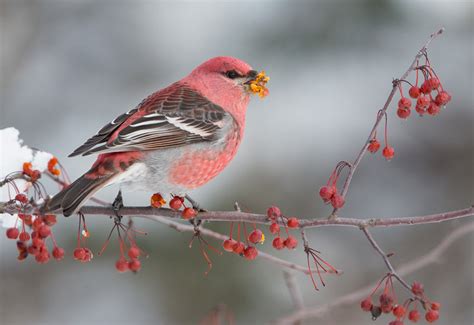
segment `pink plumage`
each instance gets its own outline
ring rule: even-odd
[[[120,183],[120,188],[153,192],[181,194],[205,184],[216,176],[225,168],[235,155],[243,136],[245,125],[245,116],[251,92],[249,85],[258,75],[246,62],[230,57],[216,57],[205,62],[192,71],[189,75],[168,87],[154,93],[141,102],[137,107],[121,115],[105,126],[69,156],[99,154],[98,158],[90,170],[68,187],[52,198],[48,205],[50,210],[62,208],[65,216],[73,214],[95,193],[102,188],[114,183]]]

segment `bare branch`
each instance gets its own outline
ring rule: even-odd
[[[284,278],[295,308],[298,310],[304,308],[304,306],[303,297],[295,277],[295,273],[284,270]]]
[[[348,175],[346,179],[341,192],[341,196],[344,198],[346,196],[354,174],[357,168],[367,151],[368,145],[370,141],[373,137],[388,108],[391,103],[396,92],[400,81],[406,79],[409,74],[416,68],[418,60],[423,56],[427,49],[429,45],[436,37],[444,32],[444,28],[440,28],[437,32],[433,33],[417,54],[409,67],[403,75],[398,79],[394,80],[391,91],[383,107],[380,111],[377,117],[375,124],[370,132],[368,137],[362,148],[354,161],[350,166]],[[335,216],[338,210],[339,209],[335,208],[330,216]]]
[[[335,309],[339,309],[344,306],[348,306],[357,303],[368,295],[372,291],[374,284],[372,283],[368,285],[338,298],[327,304],[311,307],[304,308],[282,318],[276,320],[276,324],[292,324],[298,321],[321,317],[330,310]],[[474,223],[470,223],[459,227],[450,233],[435,247],[429,252],[420,257],[417,257],[410,261],[402,265],[398,269],[398,274],[401,276],[405,276],[430,265],[439,262],[441,257],[449,248],[452,244],[466,235],[474,232]]]

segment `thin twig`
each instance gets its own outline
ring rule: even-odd
[[[294,307],[298,310],[304,308],[304,303],[302,294],[300,289],[296,280],[295,274],[292,272],[284,270],[283,272],[285,281],[286,284],[293,302]]]

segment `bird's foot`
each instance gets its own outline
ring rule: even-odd
[[[123,203],[123,199],[122,194],[120,189],[116,197],[113,202],[112,205],[113,210],[115,215],[115,221],[119,223],[121,222],[122,217],[120,214],[120,209],[123,208],[124,204]]]

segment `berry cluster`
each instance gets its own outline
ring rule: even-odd
[[[228,252],[232,252],[241,256],[248,260],[254,260],[258,255],[258,249],[254,245],[264,243],[265,237],[261,230],[257,229],[255,224],[253,225],[254,229],[250,234],[247,234],[247,225],[244,223],[237,223],[237,240],[233,239],[233,232],[234,222],[231,222],[230,227],[229,238],[225,240],[222,244],[224,250]],[[244,231],[244,238],[245,243],[241,240],[241,227]]]
[[[395,153],[394,148],[389,145],[388,140],[388,122],[387,115],[384,111],[380,110],[377,115],[377,119],[379,119],[382,114],[385,119],[384,135],[384,139],[385,145],[382,151],[382,155],[384,156],[387,161],[389,161],[394,157]],[[373,136],[371,140],[370,140],[368,144],[367,149],[370,153],[374,154],[379,150],[381,145],[377,139],[377,131],[375,131]]]
[[[338,179],[341,173],[345,167],[351,167],[346,161],[342,161],[337,164],[330,177],[326,185],[320,188],[319,194],[323,201],[327,204],[331,203],[332,206],[336,209],[342,208],[345,203],[344,197],[338,193],[337,185]]]
[[[186,220],[192,219],[197,215],[197,211],[194,208],[185,206],[185,199],[182,197],[174,195],[170,201],[169,205],[172,210],[179,211],[183,206],[184,208],[181,213],[182,218]],[[166,202],[160,193],[154,193],[151,198],[151,206],[155,208],[160,208],[164,206]]]
[[[34,256],[36,261],[41,264],[47,263],[51,257],[47,244],[49,238],[53,244],[52,256],[58,261],[64,258],[64,249],[57,246],[57,244],[51,229],[56,223],[56,215],[41,215],[35,216],[28,214],[23,214],[19,213],[18,217],[21,222],[21,231],[16,227],[14,227],[7,229],[6,234],[7,238],[17,240],[17,248],[19,252],[18,259],[19,261],[26,259],[30,254]],[[16,197],[17,200],[28,201],[25,194],[18,194]]]
[[[426,53],[425,56],[425,65],[419,65],[415,68],[416,72],[416,81],[414,85],[405,80],[400,81],[398,85],[401,97],[398,103],[397,115],[404,120],[409,117],[411,113],[411,108],[412,104],[411,100],[403,95],[403,90],[401,82],[405,82],[411,86],[408,91],[409,95],[412,99],[416,99],[415,110],[421,116],[427,113],[433,116],[437,115],[440,111],[442,106],[445,107],[447,103],[451,100],[451,96],[448,92],[444,90],[442,85],[439,79],[431,65]],[[422,73],[424,80],[420,87],[418,87],[419,81],[419,73]]]
[[[406,119],[411,115],[412,101],[410,98],[404,96],[403,89],[403,82],[411,86],[408,91],[409,97],[416,101],[415,106],[415,111],[421,116],[428,114],[434,116],[441,112],[441,107],[445,107],[451,99],[451,95],[444,89],[439,79],[431,65],[425,52],[425,64],[421,65],[417,64],[416,70],[416,80],[414,85],[406,80],[395,80],[394,82],[398,87],[401,97],[398,102],[397,114],[399,118]],[[385,118],[385,132],[384,134],[385,146],[382,152],[383,156],[389,161],[393,158],[395,153],[393,148],[388,144],[387,125],[387,117],[386,112],[382,110],[378,112],[377,121],[382,113]],[[377,133],[375,130],[373,137],[368,144],[367,150],[372,153],[376,153],[380,148],[380,144],[376,137]],[[419,87],[419,72],[423,75],[424,80]]]
[[[422,317],[418,309],[418,303],[420,303],[426,312],[425,317],[426,321],[430,323],[435,322],[439,317],[440,304],[436,302],[430,302],[424,295],[423,285],[415,281],[410,289],[414,296],[407,299],[402,304],[398,304],[393,285],[393,274],[389,273],[381,279],[373,291],[368,297],[361,301],[361,309],[366,312],[370,312],[374,321],[383,313],[386,314],[391,314],[396,318],[388,324],[391,325],[403,325],[406,318],[407,320],[416,323]],[[382,292],[379,296],[379,304],[377,305],[373,303],[373,297],[381,285],[384,282],[384,288]]]
[[[298,243],[297,239],[293,236],[289,234],[288,228],[299,228],[299,221],[297,218],[293,217],[288,218],[284,217],[279,208],[275,206],[273,206],[267,209],[267,216],[271,223],[269,227],[270,232],[276,236],[271,243],[273,247],[278,250],[282,250],[283,248],[294,249],[297,247]],[[280,224],[284,226],[286,235],[286,239],[282,238],[280,230]]]
[[[145,252],[137,245],[134,234],[147,234],[134,228],[131,218],[127,226],[122,223],[122,217],[115,217],[114,224],[102,248],[98,254],[100,257],[104,252],[108,245],[113,232],[116,230],[119,244],[120,256],[116,262],[115,267],[118,272],[123,273],[128,271],[137,272],[141,269],[141,263],[139,259],[140,256],[146,256]],[[128,260],[125,255],[125,251],[128,254]]]
[[[90,234],[87,228],[84,215],[81,213],[79,213],[79,219],[77,235],[77,244],[73,254],[74,259],[78,261],[84,263],[89,262],[93,259],[93,254],[90,248],[86,247],[87,245],[87,238],[89,238]]]

